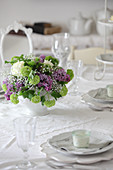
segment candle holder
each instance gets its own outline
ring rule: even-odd
[[[113,97],[113,84],[108,85],[106,86],[107,90],[107,93],[108,97]]]
[[[73,131],[72,134],[73,141],[73,145],[78,148],[84,148],[89,147],[90,133],[89,131],[85,130],[75,130],[77,131]]]

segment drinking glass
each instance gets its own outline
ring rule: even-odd
[[[59,65],[64,68],[66,68],[67,61],[70,51],[70,39],[69,41],[70,37],[70,34],[68,33],[56,33],[58,34],[53,34],[52,50],[52,51],[54,55],[59,61]]]
[[[83,68],[83,64],[82,60],[74,61],[76,60],[70,60],[72,61],[68,61],[67,67],[69,68],[67,69],[72,69],[74,73],[74,77],[71,83],[72,83],[69,89],[69,90],[68,94],[73,95],[80,95],[81,93],[79,90],[79,83],[82,73]]]
[[[24,158],[23,161],[18,164],[17,166],[18,170],[19,168],[22,169],[34,168],[36,165],[36,164],[28,160],[29,155],[28,154],[29,147],[33,145],[34,143],[35,136],[36,130],[36,124],[37,120],[36,117],[19,117],[14,120],[14,125],[16,136],[17,144],[19,148],[21,148],[24,154]]]

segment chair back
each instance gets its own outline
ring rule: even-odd
[[[25,55],[33,53],[33,47],[31,37],[32,29],[30,28],[26,28],[21,24],[15,21],[12,25],[10,25],[5,29],[0,29],[1,36],[0,43],[0,54],[2,65],[4,65],[5,61],[5,60],[9,60],[12,58],[10,57],[16,56],[20,56],[21,54],[25,54]],[[19,34],[16,34],[20,31],[24,33],[23,35],[25,36],[19,36]],[[9,34],[12,30],[14,33],[15,34]]]
[[[71,48],[75,50],[73,50],[73,55],[69,57],[71,58],[69,60],[73,59],[76,60],[82,60],[84,64],[90,64],[95,65],[97,61],[96,62],[96,57],[100,55],[100,54],[104,54],[105,52],[104,48],[94,47],[90,48],[82,49],[77,49]],[[106,53],[111,53],[109,54],[113,53],[113,50],[106,49]]]

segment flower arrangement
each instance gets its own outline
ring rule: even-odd
[[[74,76],[73,72],[71,69],[67,69],[67,71],[66,71],[61,67],[58,66],[59,62],[58,59],[55,58],[51,56],[47,56],[41,55],[38,57],[34,57],[33,55],[27,56],[22,55],[20,56],[16,56],[12,57],[11,61],[5,61],[5,63],[9,63],[12,65],[11,68],[11,72],[3,82],[3,83],[2,87],[5,92],[5,96],[7,100],[11,100],[12,103],[17,104],[19,103],[19,96],[21,96],[24,98],[28,98],[31,102],[36,103],[40,103],[48,107],[51,107],[55,105],[55,100],[56,100],[61,97],[66,95],[68,91],[66,84],[71,81]]]

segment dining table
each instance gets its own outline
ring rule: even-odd
[[[83,68],[82,75],[79,81],[78,91],[81,92],[77,95],[73,95],[69,93],[65,96],[57,100],[55,106],[48,109],[49,114],[44,116],[37,116],[37,123],[36,134],[35,145],[29,148],[28,152],[30,157],[28,159],[33,160],[37,163],[37,170],[40,169],[46,170],[51,169],[55,169],[46,164],[47,157],[46,153],[42,152],[42,144],[47,143],[50,138],[61,133],[74,131],[78,129],[85,129],[91,131],[96,131],[105,134],[106,136],[110,135],[113,139],[113,110],[108,108],[100,109],[93,108],[89,105],[81,100],[83,95],[88,93],[88,91],[99,88],[105,88],[109,84],[113,84],[113,67],[109,66],[106,70],[105,76],[100,80],[98,81],[94,79],[94,73],[96,66],[92,65],[84,65]],[[25,104],[21,102],[17,104],[14,104],[10,102],[6,103],[1,99],[0,100],[0,157],[0,170],[16,169],[15,166],[17,162],[23,160],[23,153],[21,149],[17,146],[15,134],[15,130],[13,124],[13,120],[18,117],[25,116],[31,116],[31,112],[28,108],[23,105]],[[97,168],[101,170],[113,170],[113,149],[108,151],[108,160],[102,160],[91,164],[83,165],[78,169],[88,169],[92,170]],[[70,90],[74,84],[74,82],[68,84],[68,88],[70,92]],[[76,169],[73,167],[69,169]],[[109,151],[110,153],[110,159],[109,156]]]

